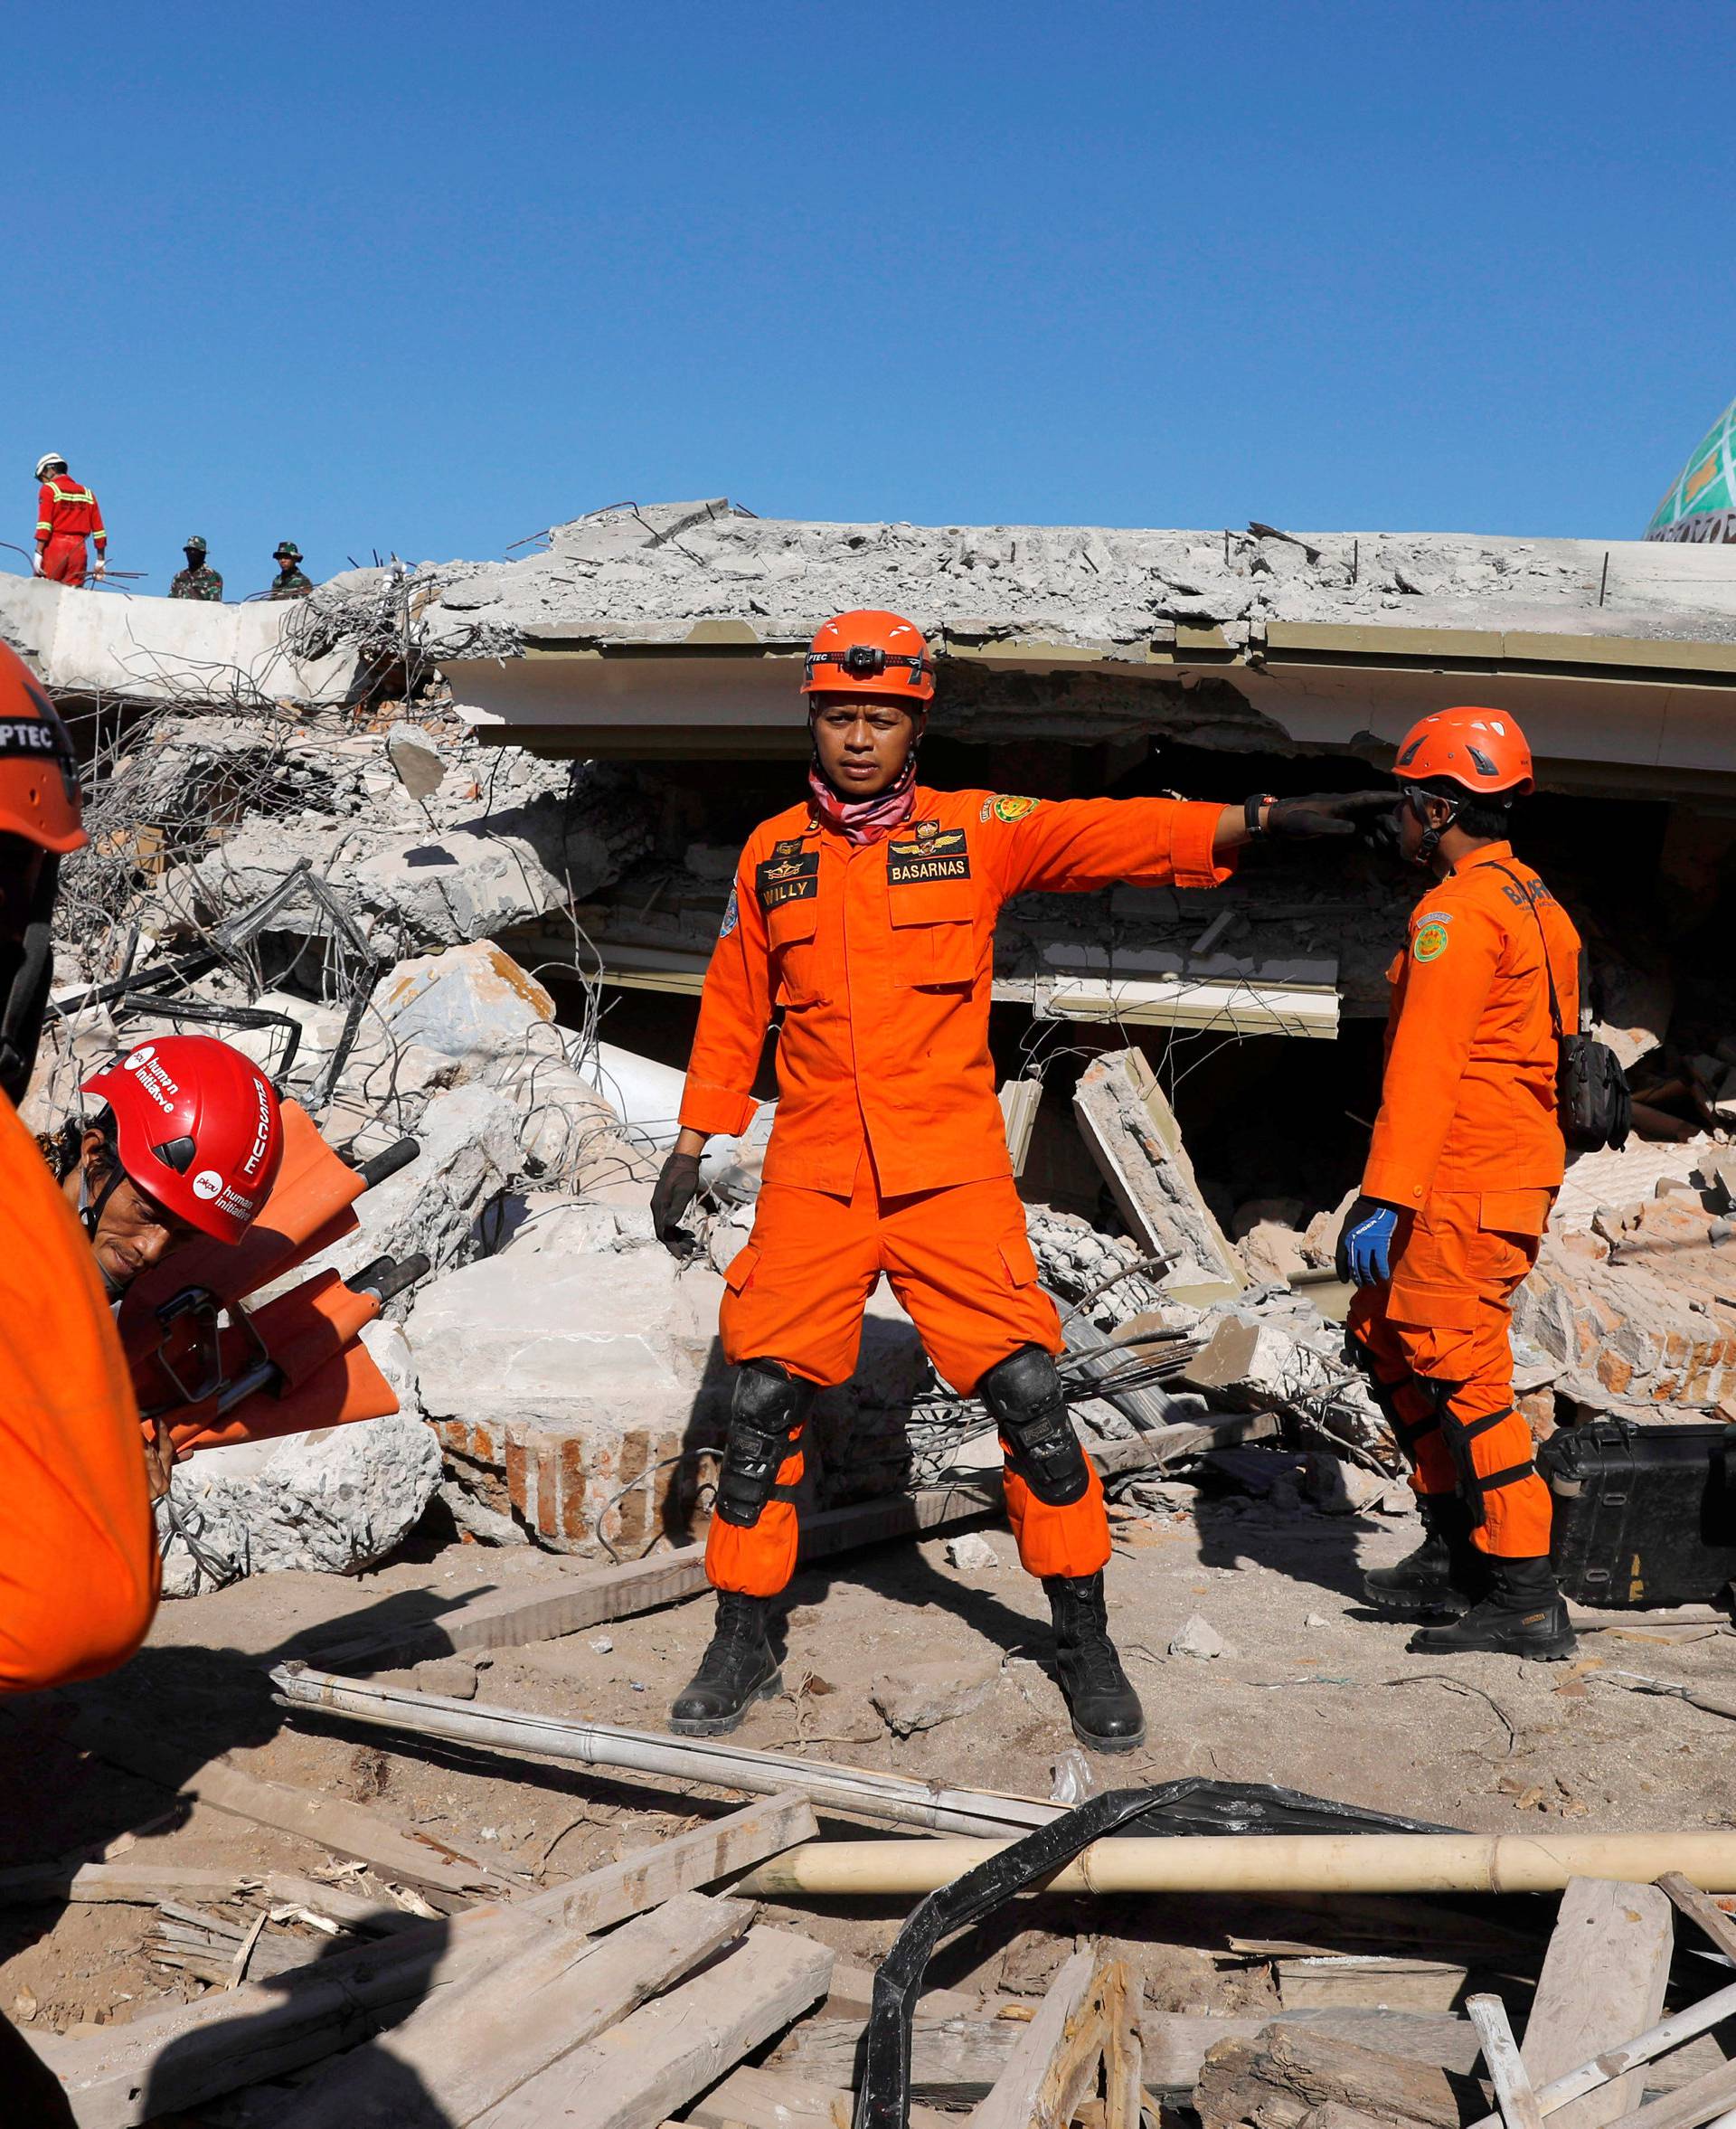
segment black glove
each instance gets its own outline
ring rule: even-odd
[[[1374,825],[1373,817],[1378,814],[1395,815],[1400,795],[1391,789],[1356,792],[1313,794],[1273,800],[1267,813],[1263,834],[1273,838],[1307,838],[1368,834]]]
[[[692,1206],[698,1193],[700,1156],[675,1150],[666,1157],[652,1192],[650,1205],[656,1235],[674,1255],[685,1259],[700,1247],[697,1239],[678,1223]]]

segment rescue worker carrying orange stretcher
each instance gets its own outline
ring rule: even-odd
[[[706,1136],[742,1132],[755,1112],[751,1092],[771,1014],[779,1008],[778,1103],[750,1241],[729,1266],[720,1322],[723,1351],[738,1372],[705,1563],[718,1595],[716,1633],[669,1720],[679,1735],[731,1731],[751,1702],[780,1689],[769,1617],[797,1562],[803,1430],[816,1391],[852,1376],[865,1303],[884,1273],[941,1374],[960,1394],[980,1396],[998,1424],[1006,1467],[1005,1505],[1024,1568],[1043,1581],[1053,1618],[1058,1671],[1076,1735],[1096,1751],[1128,1751],[1144,1738],[1144,1713],[1108,1633],[1103,1576],[1110,1548],[1101,1487],[1074,1434],[1054,1357],[1063,1349],[1057,1311],[1041,1287],[1014,1183],[987,1039],[995,922],[1004,901],[1024,891],[1091,891],[1118,881],[1208,888],[1229,877],[1237,848],[1254,836],[1352,835],[1359,815],[1392,806],[1387,792],[1205,804],[1152,799],[1044,801],[981,790],[941,792],[917,783],[917,755],[935,685],[934,667],[919,629],[895,613],[859,610],[828,621],[813,639],[803,681],[814,747],[807,799],[754,829],[742,855],[705,984],[680,1114],[681,1132],[652,1196],[658,1237],[679,1254],[693,1245],[678,1222],[695,1197]]]
[[[1425,717],[1402,742],[1394,768],[1401,781],[1401,853],[1436,875],[1410,918],[1406,948],[1394,962],[1382,1096],[1361,1190],[1345,1220],[1339,1272],[1357,1286],[1346,1337],[1410,1459],[1426,1535],[1422,1546],[1394,1567],[1364,1576],[1366,1596],[1380,1609],[1407,1616],[1445,1615],[1453,1623],[1422,1629],[1410,1644],[1420,1652],[1495,1651],[1550,1660],[1571,1655],[1576,1645],[1550,1565],[1551,1494],[1533,1465],[1530,1429],[1514,1406],[1509,1327],[1512,1296],[1534,1263],[1565,1164],[1557,1100],[1559,1032],[1579,1027],[1578,933],[1535,871],[1514,856],[1507,837],[1511,801],[1533,789],[1531,752],[1516,722],[1502,710],[1462,707]]]

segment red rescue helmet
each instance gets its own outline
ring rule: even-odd
[[[806,661],[802,692],[909,697],[924,705],[935,693],[935,669],[920,630],[907,619],[885,610],[853,610],[825,622],[813,639]]]
[[[23,837],[42,849],[61,856],[83,847],[88,839],[80,822],[81,800],[76,757],[63,722],[22,658],[7,646],[0,643],[0,832]]]
[[[1448,779],[1471,793],[1524,795],[1534,789],[1532,755],[1521,727],[1508,712],[1486,707],[1458,705],[1424,717],[1412,727],[1400,746],[1392,771],[1406,784],[1427,784],[1437,779]]]
[[[84,1083],[84,1093],[101,1097],[113,1112],[119,1165],[130,1181],[170,1212],[219,1242],[238,1244],[269,1197],[282,1159],[284,1138],[278,1098],[269,1081],[241,1051],[212,1036],[176,1034],[140,1044]]]

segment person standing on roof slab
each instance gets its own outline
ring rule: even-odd
[[[315,587],[300,568],[301,551],[293,542],[284,541],[274,550],[273,557],[279,564],[278,572],[268,590],[268,596],[274,601],[302,597],[310,593]]]
[[[1012,1173],[987,1040],[995,922],[1004,901],[1024,891],[1091,891],[1118,881],[1209,887],[1229,877],[1238,848],[1254,836],[1352,835],[1359,817],[1393,804],[1387,791],[1220,806],[1153,799],[1047,801],[985,790],[936,791],[916,779],[936,671],[919,628],[891,611],[853,610],[826,623],[813,639],[803,680],[814,749],[805,800],[755,828],[743,851],[705,981],[675,1142],[652,1193],[656,1233],[678,1255],[695,1246],[680,1222],[697,1193],[699,1158],[709,1134],[742,1132],[755,1112],[751,1090],[771,1014],[781,1009],[778,1106],[751,1239],[728,1268],[720,1328],[725,1357],[738,1369],[705,1564],[718,1597],[715,1637],[669,1718],[678,1735],[731,1731],[752,1702],[779,1690],[769,1618],[796,1565],[803,1430],[816,1391],[852,1376],[865,1303],[883,1273],[946,1380],[986,1403],[1001,1430],[1007,1510],[1024,1566],[1043,1581],[1053,1618],[1058,1670],[1076,1735],[1096,1751],[1126,1752],[1144,1738],[1144,1714],[1108,1632],[1103,1573],[1110,1549],[1101,1485],[1075,1437],[1055,1357],[1064,1348],[1055,1306],[1041,1287]]]
[[[1556,1110],[1557,1027],[1578,1028],[1580,937],[1536,871],[1514,857],[1508,837],[1511,803],[1534,788],[1531,751],[1515,719],[1496,708],[1455,707],[1425,718],[1405,736],[1394,765],[1401,785],[1400,852],[1433,874],[1394,963],[1382,1094],[1359,1197],[1345,1217],[1338,1269],[1356,1288],[1346,1339],[1412,1464],[1425,1542],[1398,1566],[1363,1577],[1369,1602],[1392,1614],[1450,1620],[1418,1632],[1410,1647],[1423,1653],[1498,1652],[1549,1659],[1571,1656],[1576,1645],[1550,1564],[1551,1494],[1533,1465],[1531,1432],[1514,1405],[1509,1327],[1512,1296],[1534,1263],[1564,1169],[1565,1145]]]
[[[84,584],[88,563],[87,540],[93,541],[96,552],[94,575],[99,582],[106,576],[107,534],[101,512],[93,492],[71,478],[64,456],[48,452],[38,460],[34,475],[40,484],[33,573],[72,587]]]
[[[221,602],[223,593],[223,579],[207,562],[208,545],[203,535],[192,535],[184,544],[185,567],[173,577],[168,596],[173,599]]]

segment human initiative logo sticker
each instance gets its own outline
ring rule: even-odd
[[[224,1188],[223,1179],[216,1171],[208,1169],[200,1172],[193,1178],[192,1187],[195,1196],[201,1199],[208,1201],[216,1198]]]

